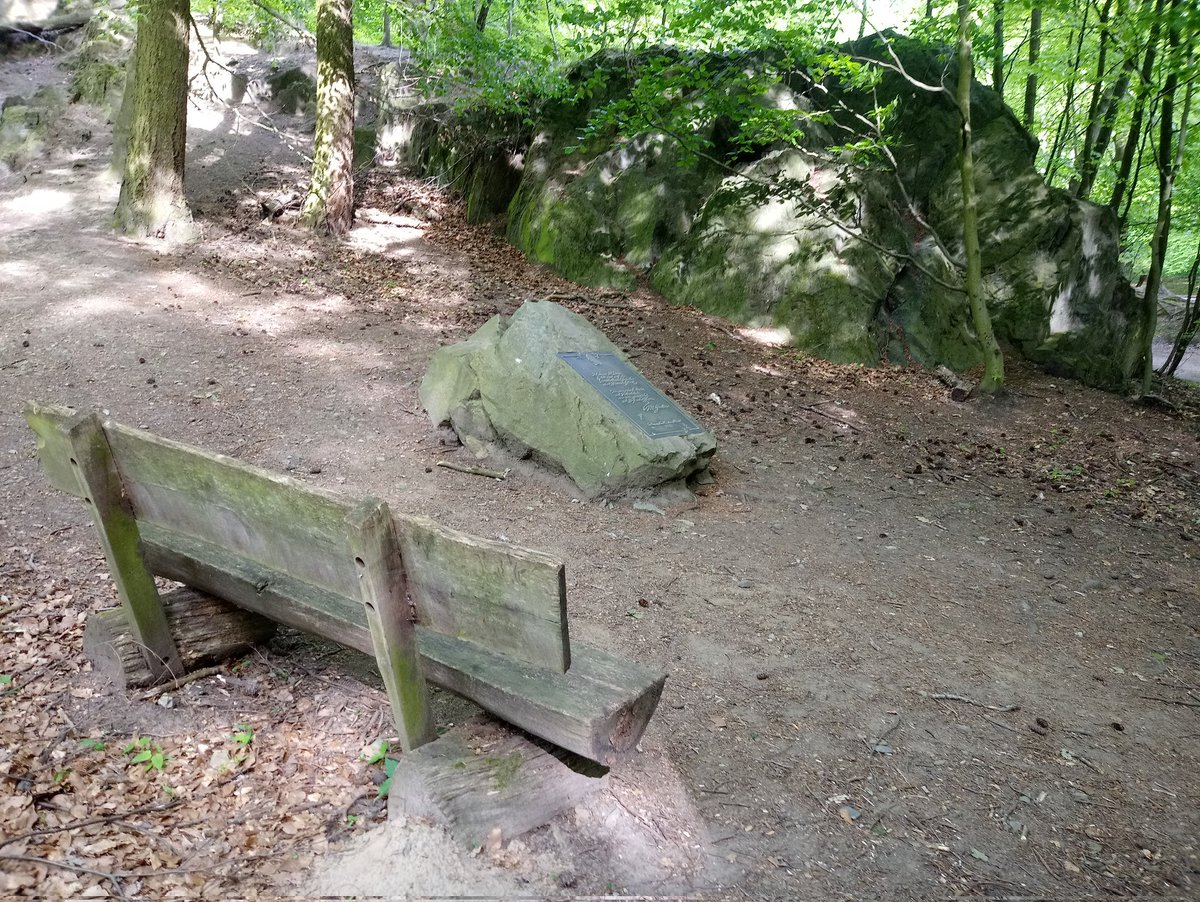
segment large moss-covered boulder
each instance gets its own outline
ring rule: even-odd
[[[590,384],[559,354],[581,353],[610,354],[631,367],[621,350],[584,318],[552,302],[529,301],[510,317],[495,316],[465,342],[441,348],[434,356],[420,389],[420,398],[435,425],[451,424],[464,443],[482,456],[497,451],[531,459],[569,477],[589,497],[635,492],[681,481],[705,469],[716,448],[714,436],[698,427],[688,434],[653,437]]]
[[[687,156],[674,135],[656,132],[627,136],[587,126],[596,110],[627,93],[638,60],[598,57],[575,76],[589,85],[588,100],[547,106],[526,140],[516,129],[508,132],[506,177],[485,206],[495,210],[507,197],[507,238],[531,256],[583,285],[629,288],[643,275],[667,298],[745,324],[780,328],[797,347],[832,360],[873,364],[885,360],[966,370],[982,362],[964,292],[960,165],[960,117],[951,92],[917,90],[912,81],[953,86],[957,78],[955,57],[892,34],[890,49],[876,36],[850,46],[852,56],[884,60],[879,81],[869,90],[811,80],[802,70],[779,72],[767,58],[703,59],[713,74],[758,66],[776,79],[766,92],[753,78],[754,102],[796,112],[801,138],[793,145],[748,146],[729,132],[737,126],[699,114],[694,136],[708,151]],[[1109,389],[1123,389],[1140,369],[1142,326],[1138,301],[1118,267],[1118,224],[1106,210],[1047,186],[1034,168],[1035,144],[996,92],[976,83],[970,96],[984,284],[997,335],[1010,348],[1051,369]],[[480,185],[495,185],[503,122],[443,113],[438,124],[413,127],[411,159],[467,188],[469,208],[480,209]],[[886,152],[851,151],[879,138],[863,127],[883,105],[890,109]],[[909,78],[897,73],[893,51]]]

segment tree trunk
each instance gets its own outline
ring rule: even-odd
[[[1197,290],[1197,280],[1200,273],[1200,245],[1198,245],[1196,255],[1189,271],[1187,287],[1187,296],[1184,315],[1179,331],[1174,341],[1171,351],[1160,372],[1166,375],[1174,375],[1192,342],[1200,330],[1200,295]]]
[[[485,29],[489,14],[492,0],[482,0],[478,9],[475,21],[476,29],[481,32]]]
[[[994,52],[992,64],[992,88],[1003,97],[1004,81],[1004,47],[1005,41],[1004,18],[1004,10],[1005,0],[993,0],[993,34]]]
[[[317,0],[317,118],[311,186],[302,211],[302,220],[312,229],[323,229],[335,236],[342,236],[350,230],[353,213],[353,158],[354,92],[352,0]]]
[[[132,64],[133,80],[126,88],[129,99],[129,118],[119,200],[115,213],[115,225],[128,234],[184,239],[192,235],[191,219],[184,196],[184,182],[188,53],[190,16],[188,0],[146,0],[141,5]]]
[[[1110,23],[1111,0],[1105,0],[1099,19],[1101,32],[1095,76],[1087,113],[1083,147],[1076,160],[1076,176],[1070,190],[1077,197],[1086,197],[1085,182],[1088,192],[1095,175],[1096,161],[1096,146],[1105,112],[1105,99],[1108,95],[1104,86],[1107,69],[1108,46],[1111,40]]]
[[[1146,106],[1149,98],[1160,32],[1160,25],[1166,0],[1146,0],[1147,9],[1154,2],[1149,36],[1147,40],[1135,106],[1109,205],[1114,211],[1119,213],[1127,191],[1132,193],[1132,187],[1129,181],[1134,162],[1139,153]],[[1120,225],[1124,229],[1123,217]]]
[[[1066,98],[1055,133],[1055,138],[1047,157],[1044,178],[1049,183],[1053,183],[1060,158],[1066,146],[1068,133],[1071,131],[1077,85],[1082,63],[1083,47],[1088,28],[1088,16],[1091,8],[1085,6],[1083,18],[1079,27],[1075,44],[1075,53],[1068,80]]]
[[[1041,25],[1042,11],[1039,6],[1034,6],[1031,11],[1030,24],[1028,58],[1029,71],[1026,78],[1023,117],[1023,123],[1028,131],[1033,131],[1036,114],[1036,106],[1038,79],[1036,69],[1040,54],[1041,38]]]
[[[1156,160],[1159,177],[1158,211],[1151,246],[1151,262],[1145,285],[1142,316],[1144,362],[1141,381],[1141,395],[1150,394],[1154,372],[1153,359],[1153,344],[1157,323],[1158,298],[1170,232],[1173,189],[1175,176],[1174,99],[1178,84],[1178,70],[1175,65],[1170,65],[1163,88],[1159,121],[1160,129]],[[1172,58],[1178,53],[1180,38],[1178,26],[1173,23],[1168,30],[1168,42]],[[1169,17],[1175,18],[1180,0],[1171,0]],[[1181,130],[1186,138],[1186,120]]]
[[[956,97],[962,119],[960,163],[963,205],[963,232],[966,292],[977,335],[984,357],[984,374],[978,387],[982,393],[992,395],[1003,389],[1004,367],[1003,357],[995,337],[988,309],[983,298],[981,256],[978,232],[977,203],[974,186],[971,117],[972,56],[969,37],[970,17],[970,0],[958,0],[958,62],[959,68]]]
[[[383,9],[383,27],[382,46],[388,48],[393,47],[391,29],[391,17],[390,4],[385,3]]]

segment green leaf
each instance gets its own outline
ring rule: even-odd
[[[367,760],[367,765],[373,765],[385,760],[387,753],[389,749],[389,745],[387,741],[383,740],[378,747]]]
[[[105,749],[106,745],[102,740],[93,738],[85,738],[79,742],[79,748],[94,751],[101,751]]]
[[[13,684],[13,677],[8,674],[0,674],[0,686],[7,686]]]
[[[131,764],[139,764],[151,760],[153,753],[149,750],[144,750],[135,755],[131,760]]]

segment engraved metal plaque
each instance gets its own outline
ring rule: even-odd
[[[616,408],[623,415],[650,438],[660,438],[693,434],[704,431],[694,420],[639,373],[611,352],[561,352],[557,356],[570,366]]]

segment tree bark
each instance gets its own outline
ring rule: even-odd
[[[392,47],[391,20],[391,15],[390,4],[385,2],[383,9],[383,27],[382,46],[386,48]]]
[[[1174,100],[1178,85],[1178,67],[1170,65],[1163,88],[1159,122],[1160,128],[1156,160],[1159,177],[1158,211],[1151,246],[1151,262],[1145,285],[1142,315],[1144,365],[1141,380],[1141,395],[1150,394],[1154,372],[1153,359],[1153,344],[1157,323],[1158,298],[1170,232],[1173,189],[1176,172],[1175,165],[1174,117],[1175,113]],[[1179,26],[1172,24],[1168,29],[1168,44],[1173,58],[1178,52],[1180,43]],[[1169,16],[1173,21],[1177,13],[1180,0],[1171,0]],[[1186,138],[1186,120],[1181,128]]]
[[[302,211],[302,220],[311,228],[326,231],[333,236],[342,236],[350,230],[353,213],[353,158],[354,92],[352,0],[317,0],[317,118],[311,186]]]
[[[1141,144],[1142,130],[1146,106],[1149,98],[1160,33],[1160,25],[1166,0],[1146,0],[1146,8],[1154,4],[1149,35],[1145,50],[1135,106],[1109,205],[1114,211],[1119,213],[1127,191],[1132,193],[1133,187],[1130,182],[1130,175]],[[1121,216],[1121,226],[1124,230],[1124,216]]]
[[[1042,11],[1040,6],[1034,6],[1031,10],[1028,55],[1028,61],[1029,71],[1026,78],[1023,117],[1023,125],[1032,133],[1036,116],[1036,106],[1038,79],[1036,69],[1040,54],[1041,40],[1041,25]]]
[[[1200,245],[1198,245],[1195,257],[1189,271],[1184,316],[1170,353],[1159,373],[1167,375],[1174,375],[1192,342],[1200,330],[1200,294],[1197,289],[1198,274],[1200,276]]]
[[[1096,147],[1106,109],[1105,98],[1110,94],[1105,89],[1108,47],[1111,40],[1110,25],[1111,0],[1106,0],[1098,18],[1101,28],[1096,71],[1087,114],[1083,148],[1077,157],[1076,176],[1071,191],[1078,197],[1085,197],[1095,176],[1096,160]]]
[[[1005,42],[1004,13],[1005,0],[993,0],[993,34],[994,52],[992,64],[992,88],[1003,97],[1004,81],[1004,46]]]
[[[133,80],[126,88],[130,113],[122,173],[122,184],[115,216],[116,226],[125,233],[176,239],[191,237],[192,223],[184,195],[187,83],[190,12],[188,0],[146,0],[141,4],[132,66]]]
[[[965,288],[976,332],[984,356],[984,373],[978,388],[984,394],[993,395],[1002,389],[1004,380],[1004,363],[983,295],[981,256],[978,232],[977,203],[974,186],[971,119],[971,91],[973,71],[971,47],[969,38],[970,16],[970,0],[958,0],[958,77],[956,98],[962,120],[960,159],[963,206],[963,236],[965,264]]]

